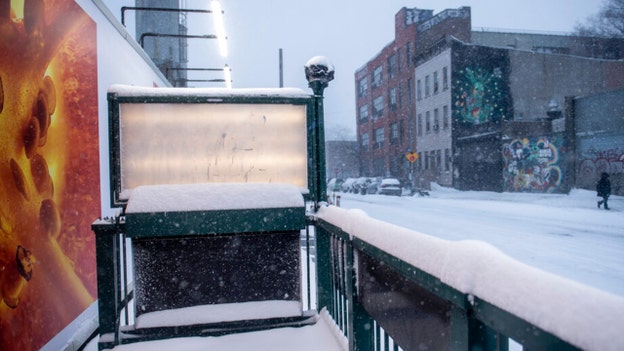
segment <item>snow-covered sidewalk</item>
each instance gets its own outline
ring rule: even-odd
[[[202,351],[206,350],[217,351],[244,351],[252,349],[256,351],[316,351],[320,350],[327,351],[343,351],[347,349],[346,340],[340,335],[333,322],[326,312],[322,311],[316,324],[297,328],[282,328],[253,332],[233,334],[216,337],[195,337],[177,338],[129,344],[116,346],[113,351],[168,351],[172,350],[187,351]],[[93,340],[84,351],[97,351],[97,340]]]

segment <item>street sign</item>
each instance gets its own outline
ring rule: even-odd
[[[419,157],[418,153],[414,152],[409,152],[406,154],[406,158],[410,163],[414,163]]]

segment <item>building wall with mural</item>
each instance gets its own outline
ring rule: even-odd
[[[606,171],[612,174],[614,188],[620,189],[624,181],[621,177],[623,134],[622,92],[615,92],[577,99],[575,106],[575,126],[556,120],[563,115],[566,97],[600,93],[610,90],[609,72],[616,66],[622,68],[622,62],[477,46],[454,42],[453,47],[453,89],[454,156],[457,167],[453,184],[460,190],[480,190],[538,192],[567,192],[574,186],[592,189],[601,172]],[[492,139],[499,137],[499,149],[502,153],[502,168],[483,150],[492,151]],[[566,127],[562,130],[553,129],[553,124]],[[502,189],[496,179],[496,175],[502,178]],[[577,168],[575,173],[573,161]]]
[[[577,98],[573,103],[577,158],[576,163],[576,187],[595,190],[595,185],[602,172],[609,173],[613,194],[624,195],[624,89],[607,93]]]
[[[504,191],[515,192],[531,192],[544,193],[567,192],[569,187],[564,178],[566,168],[563,159],[566,144],[563,135],[552,135],[540,137],[525,137],[514,139],[504,143],[502,149]]]
[[[468,45],[457,41],[452,44],[451,72],[452,78],[451,92],[452,115],[455,169],[453,183],[455,187],[461,190],[481,190],[502,191],[502,162],[499,156],[501,123],[512,118],[512,101],[508,79],[510,70],[508,50]]]
[[[113,35],[121,37],[102,10],[103,6],[96,1],[46,0],[42,1],[2,1],[0,8],[0,350],[39,350],[47,345],[94,304],[97,289],[94,238],[89,225],[102,214],[103,193],[108,198],[107,190],[101,191],[101,167],[100,130],[107,125],[106,88],[118,71],[128,69],[100,57],[101,52],[115,52],[116,60],[125,59],[130,63],[143,61],[139,69],[148,72],[153,70],[130,45],[102,48],[100,37]],[[146,84],[163,83],[158,75],[152,73]],[[68,340],[60,340],[49,349],[60,349]],[[130,71],[117,74],[132,77]]]

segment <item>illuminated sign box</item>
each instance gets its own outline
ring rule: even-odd
[[[309,171],[314,160],[310,152],[313,146],[308,132],[311,128],[313,98],[299,89],[287,88],[273,89],[147,88],[116,85],[109,89],[111,204],[115,207],[125,205],[133,189],[142,185],[217,183],[283,183],[298,186],[304,194],[310,193],[315,175]]]
[[[144,88],[115,85],[108,92],[111,189],[111,206],[124,207],[125,233],[132,241],[132,253],[135,281],[136,317],[147,317],[152,312],[223,303],[274,301],[298,306],[295,318],[302,318],[300,270],[300,231],[306,225],[304,199],[314,197],[319,178],[315,149],[315,98],[299,89],[212,89],[186,88]],[[179,289],[177,280],[188,282],[194,289]]]

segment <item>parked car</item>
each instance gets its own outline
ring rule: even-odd
[[[368,185],[367,189],[367,193],[370,194],[377,194],[380,183],[379,181],[375,180],[374,180]]]
[[[401,196],[402,190],[401,184],[399,180],[395,178],[386,178],[381,180],[381,184],[380,182],[377,193],[384,195],[390,195]]]
[[[367,192],[368,186],[372,181],[372,179],[367,177],[360,177],[355,181],[352,187],[353,191],[352,192],[357,194],[361,194],[365,195]]]
[[[341,190],[341,188],[342,180],[337,178],[332,178],[328,183],[327,188],[328,192],[335,192]]]
[[[352,190],[353,185],[356,180],[356,178],[347,178],[341,185],[341,191],[346,193],[351,192],[353,192],[353,188]]]

